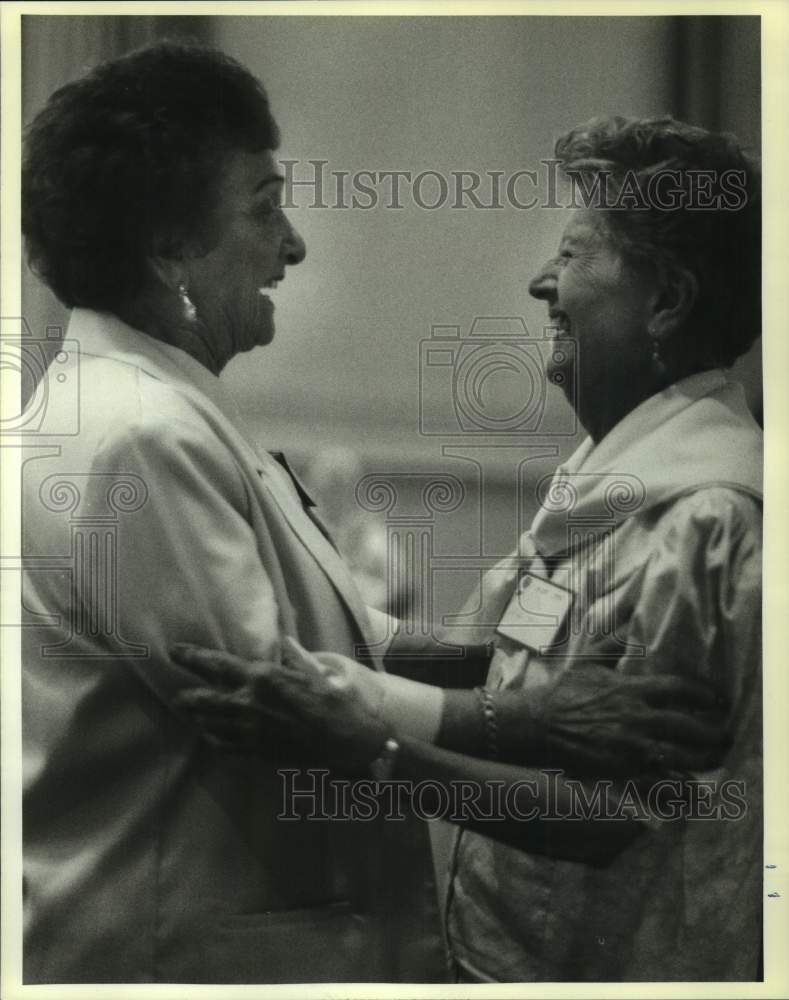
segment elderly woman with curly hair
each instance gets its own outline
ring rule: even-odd
[[[47,423],[24,466],[24,809],[26,982],[216,982],[413,981],[445,978],[426,832],[422,825],[281,820],[282,790],[275,763],[292,763],[300,752],[286,723],[270,723],[275,761],[266,767],[205,742],[175,700],[196,678],[170,660],[170,646],[189,641],[255,659],[277,659],[284,636],[346,658],[372,643],[370,615],[347,569],[288,467],[260,447],[218,376],[231,358],[272,341],[275,287],[305,256],[304,243],[281,208],[282,178],[274,158],[279,134],[261,84],[239,64],[212,49],[163,43],[105,64],[55,93],[27,133],[23,177],[23,228],[31,265],[72,312],[68,334],[48,374]],[[635,717],[612,752],[655,746],[654,731],[675,716],[664,700],[692,692],[680,678],[673,684],[608,684],[620,717]],[[366,666],[359,676],[381,676],[387,725],[427,742],[442,716],[442,691],[423,684],[414,692]],[[714,749],[718,730],[686,716],[673,734],[680,764],[699,738]],[[612,843],[634,836],[627,822],[605,838]],[[502,732],[503,752],[525,752],[520,731],[509,746]],[[552,732],[550,707],[532,710]],[[600,756],[586,716],[586,747]],[[303,806],[321,812],[321,793]],[[580,734],[569,718],[559,728]],[[580,830],[574,851],[586,850]]]
[[[336,660],[291,650],[283,663],[256,664],[254,684],[246,661],[202,650],[178,656],[197,670],[225,668],[226,692],[192,691],[184,699],[208,731],[232,740],[246,725],[247,745],[262,737],[271,699],[307,732],[321,714],[321,732],[346,754],[350,743],[373,757],[382,747],[394,778],[442,784],[472,778],[492,793],[513,780],[513,767],[499,762],[502,736],[531,727],[528,711],[552,679],[582,674],[588,664],[605,664],[618,676],[660,677],[675,671],[706,681],[727,705],[731,742],[715,765],[692,768],[683,781],[600,782],[595,794],[620,797],[607,825],[613,829],[624,815],[639,817],[641,836],[616,845],[604,860],[548,850],[602,803],[600,797],[554,808],[543,846],[523,835],[502,836],[496,822],[458,822],[446,907],[446,936],[459,981],[750,980],[758,976],[761,920],[761,518],[762,436],[739,386],[724,373],[760,334],[760,205],[758,168],[733,139],[665,118],[642,120],[613,119],[578,127],[557,142],[556,155],[571,183],[572,205],[557,254],[531,279],[530,294],[545,302],[554,332],[550,376],[567,394],[589,436],[549,482],[540,484],[541,506],[515,557],[490,575],[468,604],[491,628],[494,653],[485,684],[478,692],[448,691],[436,746],[413,738],[366,712],[350,667],[343,673]],[[529,764],[560,766],[550,740],[532,745]],[[611,775],[587,756],[567,768],[580,776]],[[601,752],[610,739],[602,721],[597,730]],[[623,770],[648,769],[624,754]],[[515,704],[512,693],[531,693],[534,701]],[[598,711],[592,691],[581,715]]]
[[[369,638],[368,614],[347,570],[283,466],[259,446],[217,375],[233,357],[272,340],[275,288],[305,256],[305,244],[280,207],[283,178],[274,158],[279,133],[261,84],[240,64],[212,49],[166,42],[105,64],[55,93],[27,133],[23,174],[23,228],[31,265],[72,312],[66,340],[50,371],[47,427],[70,427],[71,386],[78,386],[78,430],[44,455],[39,438],[24,475],[25,607],[33,613],[24,634],[25,862],[25,982],[259,982],[441,978],[444,973],[433,900],[426,895],[424,910],[384,912],[377,897],[389,884],[429,887],[431,864],[427,842],[394,859],[380,830],[281,823],[277,776],[207,747],[173,706],[173,695],[191,679],[168,662],[169,644],[188,639],[269,656],[283,630],[312,647],[350,653]],[[72,565],[41,573],[39,563],[70,552]]]

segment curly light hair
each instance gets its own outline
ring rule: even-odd
[[[561,169],[588,203],[592,193],[598,200],[595,205],[605,213],[610,234],[627,260],[636,267],[660,272],[672,268],[685,268],[694,274],[699,290],[680,348],[700,366],[730,366],[761,334],[761,215],[759,162],[732,135],[715,133],[664,116],[644,119],[618,117],[595,119],[571,130],[557,141],[554,152]]]

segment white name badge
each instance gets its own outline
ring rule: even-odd
[[[521,576],[518,588],[506,608],[497,628],[498,633],[538,653],[542,653],[552,646],[574,600],[573,592],[546,579],[525,571]]]

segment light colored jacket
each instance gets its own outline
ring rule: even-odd
[[[741,388],[716,371],[693,376],[640,404],[595,447],[588,439],[541,490],[542,506],[521,543],[520,559],[508,560],[569,590],[574,602],[549,641],[532,653],[529,628],[543,634],[553,608],[525,599],[531,618],[523,615],[522,643],[499,636],[487,684],[523,690],[585,662],[600,663],[626,674],[680,673],[700,678],[726,699],[732,744],[716,769],[693,775],[699,797],[690,809],[668,788],[662,798],[621,782],[612,792],[626,814],[644,819],[644,832],[605,868],[517,850],[470,831],[457,836],[448,904],[448,938],[453,956],[475,979],[495,981],[682,981],[749,980],[756,977],[761,939],[762,873],[761,636],[761,548],[762,434],[746,408]],[[517,570],[510,565],[490,573],[485,619],[494,627],[513,592]]]
[[[293,634],[308,648],[351,654],[369,639],[367,611],[339,554],[306,511],[286,471],[254,443],[219,380],[179,349],[161,344],[108,315],[75,309],[62,355],[50,367],[45,431],[34,439],[24,464],[24,707],[25,982],[239,982],[415,980],[440,978],[443,964],[430,892],[431,867],[424,829],[393,830],[377,824],[279,821],[283,784],[272,765],[225,755],[203,743],[192,724],[171,707],[172,695],[193,680],[167,657],[173,642],[188,641],[259,658],[276,655],[282,634]],[[410,907],[389,903],[392,892]]]

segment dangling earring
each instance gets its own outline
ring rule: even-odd
[[[661,345],[659,340],[652,329],[649,330],[651,341],[651,360],[653,368],[658,376],[664,376],[666,372],[667,367],[661,355]]]
[[[179,282],[177,288],[178,294],[181,301],[182,312],[184,318],[188,323],[192,323],[196,320],[197,314],[196,308],[189,296],[184,282]]]

